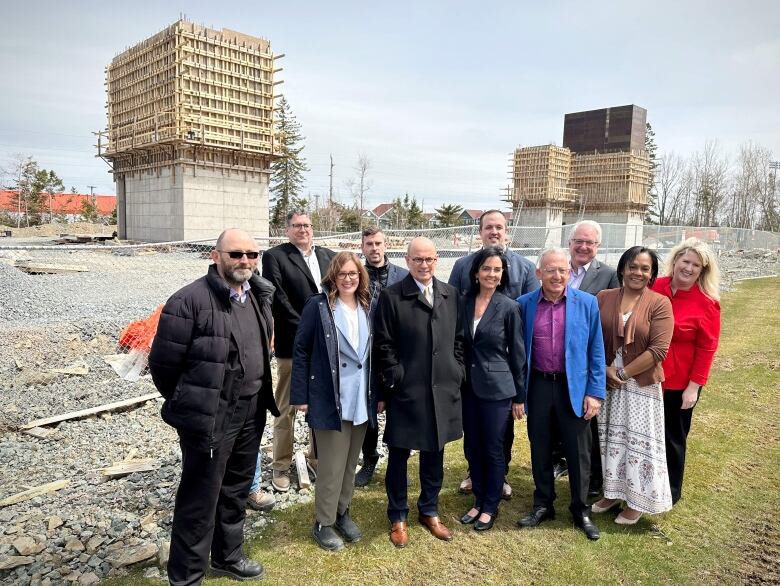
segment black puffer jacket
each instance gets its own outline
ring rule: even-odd
[[[215,265],[210,265],[207,275],[181,289],[170,298],[164,306],[149,357],[149,368],[155,385],[165,400],[161,412],[164,420],[178,431],[183,442],[194,449],[211,451],[220,442],[237,402],[240,384],[235,384],[243,375],[242,369],[232,370],[227,368],[231,331],[231,305],[229,287],[219,275]],[[274,288],[265,278],[255,275],[250,280],[252,305],[262,316],[265,327],[262,331],[264,348],[269,348],[273,325],[271,311]],[[258,423],[265,409],[278,416],[279,412],[274,401],[272,389],[270,359],[265,351],[262,385],[258,397]]]

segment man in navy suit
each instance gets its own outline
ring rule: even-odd
[[[298,210],[287,213],[285,233],[290,242],[271,248],[262,255],[262,275],[275,286],[273,305],[274,336],[278,378],[274,398],[281,414],[273,420],[273,474],[271,483],[274,489],[280,492],[287,492],[290,486],[289,473],[293,455],[295,410],[290,404],[290,383],[292,367],[293,345],[303,307],[310,296],[322,291],[321,282],[335,253],[331,250],[313,244],[313,228],[311,220],[306,212]],[[309,459],[316,457],[310,433]]]
[[[541,252],[535,271],[543,286],[540,291],[526,294],[519,298],[523,320],[528,372],[526,384],[527,392],[528,434],[531,446],[532,471],[535,484],[533,511],[517,522],[520,527],[535,527],[544,521],[555,517],[554,502],[555,498],[552,451],[555,438],[561,439],[569,467],[571,498],[570,510],[577,526],[592,540],[599,539],[599,530],[590,519],[590,508],[586,501],[588,489],[592,439],[588,422],[598,414],[604,398],[606,385],[604,348],[598,304],[594,296],[567,286],[571,269],[566,251],[559,248],[551,248]]]

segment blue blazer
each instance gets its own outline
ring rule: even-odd
[[[605,399],[606,381],[606,367],[600,315],[596,298],[588,293],[567,287],[565,295],[566,313],[565,334],[565,367],[571,406],[578,417],[583,417],[583,402],[586,395],[601,399]],[[524,329],[524,336],[527,360],[527,374],[526,389],[530,378],[532,361],[533,331],[536,312],[542,291],[538,290],[521,296],[517,300],[520,305]],[[526,412],[533,408],[529,392],[529,398],[526,402]]]

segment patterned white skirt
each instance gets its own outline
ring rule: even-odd
[[[660,383],[640,387],[632,377],[618,389],[606,389],[606,399],[598,417],[599,438],[604,480],[604,498],[625,500],[630,508],[649,514],[661,513],[672,509],[672,503],[666,458],[663,397]],[[619,352],[612,366],[623,367],[622,356]]]

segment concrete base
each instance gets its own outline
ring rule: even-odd
[[[549,208],[537,208],[523,209],[515,220],[514,225],[518,227],[536,227],[541,229],[532,231],[526,230],[517,230],[518,236],[512,239],[512,230],[510,230],[510,248],[537,248],[541,249],[556,246],[561,246],[562,233],[563,209]],[[532,235],[533,242],[529,242],[529,235]]]
[[[165,167],[159,171],[129,174],[117,179],[119,237],[125,239],[152,242],[210,239],[216,238],[225,228],[241,228],[258,237],[267,237],[269,228],[268,175],[260,173],[224,171],[177,164]]]

